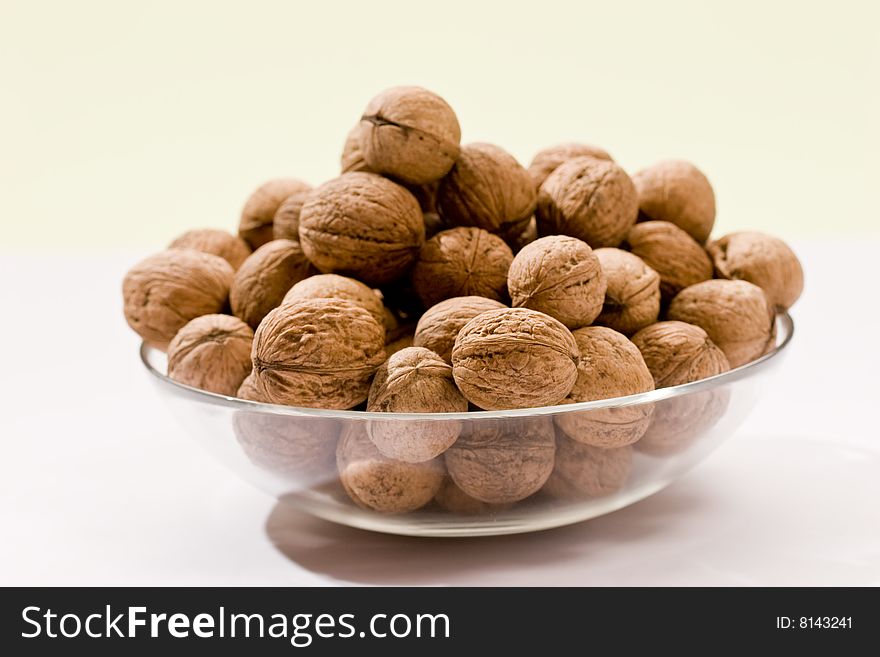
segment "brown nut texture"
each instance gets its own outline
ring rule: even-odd
[[[543,487],[543,491],[553,497],[563,500],[576,500],[612,494],[624,486],[632,471],[633,448],[628,446],[606,449],[580,443],[569,439],[563,434],[557,434],[555,468]]]
[[[578,364],[578,376],[574,386],[563,402],[567,404],[628,396],[654,390],[654,380],[638,348],[621,333],[605,327],[585,327],[572,332],[580,353]],[[647,429],[653,410],[653,404],[643,404],[565,413],[555,416],[556,425],[572,440],[602,448],[617,448],[634,443],[640,439]]]
[[[612,157],[602,148],[592,145],[573,142],[568,142],[545,148],[536,153],[529,166],[528,170],[533,179],[536,189],[540,188],[546,178],[562,164],[572,159],[585,156],[603,160],[613,161]]]
[[[255,334],[252,356],[254,368],[254,385],[259,396],[271,403],[334,409],[352,408],[367,399],[371,377],[384,360],[384,330],[366,310],[344,299],[301,299],[272,310],[259,326]]]
[[[570,329],[590,325],[599,315],[606,297],[606,277],[599,260],[589,245],[579,239],[563,235],[554,235],[541,238],[526,246],[515,256],[508,272],[507,285],[513,306],[528,308],[542,312],[556,319]]]
[[[705,330],[709,337],[725,354],[732,369],[764,355],[775,340],[775,311],[760,287],[745,281],[716,279],[696,284],[684,289],[673,299],[667,312],[668,319],[682,321],[699,326]]]
[[[664,457],[683,452],[704,438],[708,437],[707,432],[719,421],[726,411],[730,398],[730,389],[723,387],[694,393],[679,397],[675,397],[657,402],[650,425],[644,436],[634,445],[637,451],[658,457]]]
[[[561,234],[576,237],[588,243],[592,248],[615,247],[621,243],[636,220],[638,212],[638,201],[635,187],[626,172],[616,163],[591,157],[578,157],[565,162],[549,175],[539,190],[536,214],[539,233],[543,235]]]
[[[729,371],[730,365],[723,351],[713,343],[706,331],[698,326],[679,321],[664,321],[656,323],[641,330],[632,337],[633,344],[639,349],[646,364],[653,377],[656,388],[668,387],[693,382]]]
[[[491,504],[472,497],[458,487],[448,474],[444,479],[440,489],[435,496],[434,501],[437,506],[444,511],[458,515],[488,515],[508,508],[510,504]]]
[[[250,357],[253,339],[253,332],[250,327],[238,318],[220,314],[209,314],[193,319],[181,328],[169,344],[168,351],[168,376],[174,380],[196,388],[228,396],[235,396],[239,388],[252,369]]]
[[[414,335],[411,333],[406,333],[389,342],[386,342],[385,350],[387,359],[388,358],[402,350],[414,346]]]
[[[571,390],[577,378],[577,345],[570,331],[558,321],[542,313],[524,308],[503,308],[482,313],[467,323],[458,334],[452,352],[453,376],[461,391],[470,402],[483,409],[495,410],[555,405],[565,398]]]
[[[524,499],[536,492],[543,486],[553,469],[555,457],[555,441],[553,424],[549,418],[512,418],[501,420],[479,420],[467,424],[456,442],[445,454],[446,467],[455,484],[466,494],[478,500],[493,504],[511,503]]]
[[[667,302],[684,288],[712,278],[713,268],[709,256],[700,244],[686,232],[674,224],[666,221],[648,221],[639,223],[632,227],[627,236],[626,245],[632,253],[640,258],[660,275],[660,288],[662,299]]]
[[[264,398],[262,396],[256,386],[252,366],[251,370],[247,377],[243,380],[237,391],[235,396],[240,399],[265,403],[269,402]]]
[[[364,160],[370,169],[410,184],[423,184],[438,180],[448,173],[459,155],[461,132],[457,117],[451,107],[439,96],[423,88],[412,86],[401,86],[385,90],[370,101],[361,119],[360,146]]]
[[[313,192],[302,208],[300,216],[300,240],[305,254],[321,272],[350,275],[370,285],[378,285],[390,282],[402,275],[415,260],[424,241],[424,226],[422,212],[415,197],[403,187],[376,174],[356,172],[345,174],[322,185]]]
[[[426,242],[420,251],[412,276],[413,288],[424,306],[428,308],[445,299],[461,296],[482,296],[500,301],[507,298],[507,274],[514,255],[502,239],[482,229],[459,227],[440,232]]]
[[[437,192],[437,201],[440,214],[448,226],[471,226],[484,229],[508,239],[518,237],[525,229],[535,210],[536,191],[529,173],[507,152],[494,144],[474,143],[463,147],[459,158],[450,172],[441,182]]]
[[[451,367],[432,351],[419,347],[407,347],[393,354],[377,371],[368,396],[367,411],[389,413],[463,413],[468,411],[468,403],[455,386]],[[402,461],[413,462],[427,461],[440,455],[454,443],[461,429],[460,421],[439,419],[421,422],[409,420],[369,421],[367,429],[368,435],[383,455]]]
[[[312,187],[304,184],[303,188],[298,190],[286,198],[280,205],[275,213],[273,220],[273,239],[287,239],[295,241],[299,241],[299,219],[302,207],[312,190]]]
[[[707,240],[714,224],[716,211],[714,191],[706,176],[692,163],[682,160],[665,160],[657,163],[634,174],[633,181],[638,192],[640,220],[668,221],[680,227],[702,245]]]
[[[536,220],[533,216],[526,225],[523,231],[518,235],[507,240],[513,252],[516,253],[529,244],[535,241],[538,237],[537,224]]]
[[[360,142],[361,138],[362,125],[359,121],[349,132],[346,138],[340,160],[341,168],[341,173],[358,172],[373,172],[364,160]]]
[[[229,263],[234,270],[238,269],[251,253],[251,249],[244,240],[224,230],[205,228],[207,229],[195,229],[187,231],[173,241],[168,248],[173,249],[189,248],[221,257]]]
[[[506,308],[501,302],[481,296],[464,296],[447,299],[431,307],[421,316],[416,327],[413,342],[414,346],[430,349],[448,364],[452,363],[452,350],[457,336],[462,327],[479,314],[491,310]]]
[[[355,279],[335,274],[318,274],[301,280],[293,285],[284,296],[282,303],[290,303],[299,299],[332,298],[347,300],[367,310],[380,325],[384,325],[386,320],[386,310],[379,295],[371,288]]]
[[[123,282],[124,315],[130,327],[145,340],[160,349],[164,349],[180,329],[190,320],[203,315],[221,312],[227,300],[234,273],[232,267],[221,257],[190,249],[169,249],[144,259],[128,271]]]
[[[776,307],[787,309],[797,301],[803,289],[804,281],[803,270],[797,257],[785,242],[772,236],[753,231],[744,231],[729,234],[709,244],[707,249],[714,262],[715,270],[720,277],[728,279],[745,280],[762,288],[771,304]]]
[[[313,267],[304,254],[299,243],[291,240],[274,240],[259,248],[248,258],[235,275],[230,292],[230,302],[233,313],[255,329],[270,310],[280,305],[286,293],[293,285],[309,276],[313,273]]]
[[[292,195],[308,191],[311,187],[306,183],[300,180],[292,178],[280,178],[268,181],[253,192],[246,202],[242,210],[239,226],[239,236],[255,250],[273,239],[273,223],[276,212],[284,201]]]
[[[383,456],[367,435],[365,423],[351,422],[343,429],[336,452],[337,465],[340,481],[347,494],[358,506],[385,513],[404,513],[414,511],[428,504],[439,490],[444,478],[443,461],[435,460],[418,463],[408,463]]]
[[[606,326],[626,335],[631,335],[637,331],[657,321],[660,311],[661,298],[659,274],[636,255],[620,249],[608,247],[595,250],[594,255],[598,260],[607,282],[607,287],[601,312],[595,320],[596,325]]]

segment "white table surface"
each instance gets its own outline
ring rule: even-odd
[[[877,291],[879,241],[796,243],[807,273],[807,291],[795,308],[796,334],[789,358],[775,375],[776,385],[734,437],[689,475],[659,494],[627,509],[580,525],[529,535],[463,540],[435,540],[394,537],[338,527],[281,506],[210,459],[174,422],[152,389],[136,355],[138,340],[122,319],[120,284],[124,272],[142,253],[0,254],[2,318],[0,325],[0,433],[3,449],[0,465],[0,585],[333,585],[337,584],[712,585],[880,585],[880,435],[876,420],[880,399],[877,347],[880,325]]]

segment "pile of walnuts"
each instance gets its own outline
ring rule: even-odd
[[[441,97],[420,87],[395,87],[374,97],[345,141],[339,176],[315,188],[295,178],[272,179],[253,192],[244,205],[237,235],[214,229],[190,230],[128,271],[122,288],[127,322],[148,343],[168,353],[168,376],[182,383],[226,396],[290,406],[397,413],[442,413],[552,406],[629,395],[716,375],[754,360],[775,346],[775,311],[790,307],[802,292],[803,270],[785,242],[759,232],[739,232],[709,240],[715,217],[714,191],[702,172],[687,161],[663,161],[629,175],[604,149],[570,142],[541,150],[527,169],[501,147],[484,143],[463,144],[457,115]],[[517,420],[522,426],[483,424],[471,431],[460,423],[366,422],[326,438],[337,443],[335,458],[342,485],[356,503],[381,511],[408,511],[434,501],[446,510],[475,509],[518,501],[542,489],[559,497],[604,494],[618,486],[628,471],[628,448],[649,432],[650,414],[635,406],[609,409],[591,415]],[[256,445],[252,430],[243,444]]]

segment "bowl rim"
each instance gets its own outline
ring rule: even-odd
[[[155,368],[151,361],[151,354],[160,351],[145,342],[141,343],[139,352],[142,363],[155,380],[177,395],[200,402],[237,410],[265,413],[274,415],[305,416],[351,420],[407,421],[442,421],[503,419],[553,415],[637,405],[655,402],[712,389],[756,375],[785,350],[790,343],[794,334],[794,321],[787,311],[781,310],[776,313],[777,331],[782,330],[782,338],[773,349],[753,361],[723,373],[693,382],[653,390],[648,392],[620,397],[577,403],[519,409],[485,410],[450,413],[387,413],[351,410],[338,410],[289,406],[246,400],[206,391],[175,381]]]

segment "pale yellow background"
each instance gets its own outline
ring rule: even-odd
[[[539,147],[563,140],[588,140],[606,147],[630,171],[664,157],[690,158],[708,173],[718,193],[720,232],[742,227],[762,228],[789,238],[876,233],[880,102],[880,13],[877,2],[503,2],[203,2],[0,2],[0,244],[6,249],[53,247],[159,247],[187,227],[210,225],[234,228],[241,203],[255,185],[272,176],[295,175],[316,183],[335,175],[344,136],[374,92],[399,83],[421,84],[442,94],[458,112],[466,141],[492,141],[504,146],[525,163]]]

